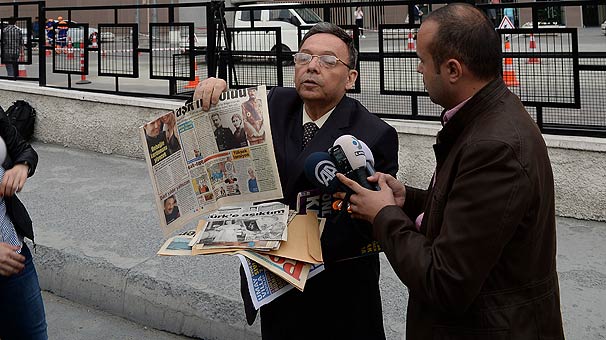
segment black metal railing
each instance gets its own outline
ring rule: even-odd
[[[425,89],[421,75],[417,73],[416,34],[423,18],[417,21],[407,18],[415,5],[414,1],[382,1],[325,3],[313,0],[303,0],[298,4],[268,4],[226,8],[223,2],[137,5],[46,7],[45,1],[36,1],[0,4],[0,15],[3,23],[9,18],[17,18],[17,25],[27,32],[19,65],[30,73],[19,73],[16,80],[37,81],[42,86],[134,96],[169,98],[185,98],[191,95],[199,81],[209,76],[219,76],[228,80],[230,87],[243,87],[259,84],[274,86],[292,86],[294,74],[292,59],[305,32],[318,20],[335,22],[351,34],[360,53],[356,67],[359,77],[349,95],[359,100],[373,113],[386,118],[422,120],[437,120],[442,109],[431,101]],[[518,95],[543,132],[606,137],[606,39],[597,28],[576,28],[583,23],[566,23],[567,11],[592,11],[596,23],[604,21],[606,14],[606,0],[582,0],[488,4],[478,4],[498,25],[505,15],[518,29],[498,29],[503,43],[503,75],[511,90]],[[45,22],[62,15],[69,27],[64,40],[46,39]],[[356,6],[362,6],[366,13],[363,39],[361,29],[354,25],[353,12]],[[420,6],[425,15],[450,1],[428,1]],[[36,15],[40,18],[38,34],[32,34]],[[0,78],[9,78],[0,71]]]

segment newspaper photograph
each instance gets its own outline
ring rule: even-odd
[[[190,245],[197,249],[228,248],[245,248],[261,250],[269,250],[278,248],[281,241],[287,241],[287,225],[290,212],[287,205],[277,202],[255,205],[221,208],[206,217],[206,223],[191,241]]]
[[[195,235],[197,230],[190,230],[177,235],[170,238],[164,243],[160,249],[157,254],[167,256],[183,256],[192,255],[192,248],[189,244]]]
[[[254,306],[257,310],[262,306],[269,303],[295,287],[289,283],[264,267],[242,255],[238,254],[238,257],[242,263],[247,280],[249,292]],[[324,270],[324,265],[312,265],[307,278],[310,279],[317,274]]]
[[[264,85],[245,89],[229,90],[221,95],[219,103],[206,112],[202,110],[201,100],[190,102],[151,121],[140,127],[140,136],[148,168],[161,227],[165,235],[169,235],[193,219],[214,211],[220,207],[246,202],[259,202],[282,199],[282,191],[274,152],[267,105],[267,93]]]

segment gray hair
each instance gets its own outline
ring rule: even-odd
[[[357,61],[358,53],[354,45],[353,38],[344,30],[338,26],[332,23],[326,22],[320,22],[315,25],[306,33],[301,42],[301,46],[310,37],[316,34],[321,33],[326,33],[331,34],[337,37],[347,45],[349,61],[348,65],[351,69],[355,69]]]

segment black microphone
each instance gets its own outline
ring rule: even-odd
[[[349,165],[342,168],[338,167],[342,163],[336,157],[337,163],[337,167],[340,171],[343,170],[348,172],[343,172],[346,176],[355,181],[363,187],[368,189],[377,191],[379,187],[368,182],[367,178],[369,174],[367,171],[367,159],[361,143],[357,138],[351,135],[343,135],[335,140],[334,145],[329,151],[332,156],[343,157],[339,155],[342,153]]]
[[[331,194],[340,191],[344,191],[340,182],[336,176],[338,169],[330,155],[325,152],[314,152],[307,157],[304,164],[304,172],[308,180],[318,188],[322,190],[323,192]]]

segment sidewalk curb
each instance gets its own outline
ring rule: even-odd
[[[128,269],[115,266],[102,259],[76,255],[57,249],[38,244],[34,256],[41,288],[57,295],[157,329],[188,336],[206,339],[260,339],[260,328],[258,324],[249,326],[244,323],[245,318],[240,301],[235,301],[186,286],[160,280],[136,270],[137,265]]]

